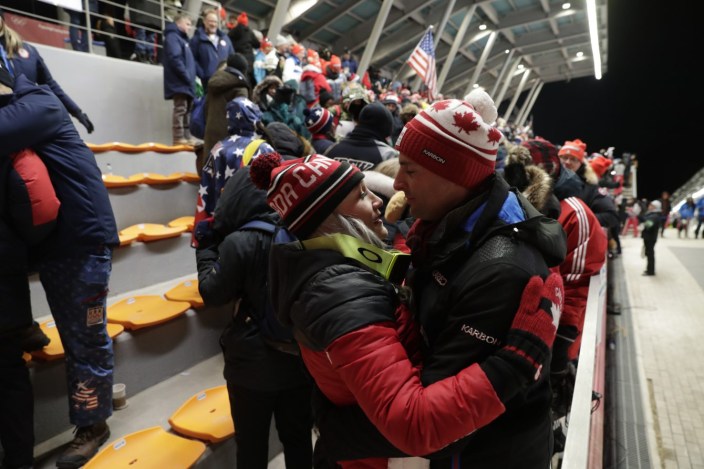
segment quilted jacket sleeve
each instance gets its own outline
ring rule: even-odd
[[[422,455],[436,451],[492,421],[504,412],[504,407],[482,369],[476,364],[461,371],[456,375],[437,382],[425,388],[421,384],[419,373],[410,361],[394,327],[390,324],[372,324],[339,337],[327,347],[326,352],[333,367],[350,390],[369,419],[392,444],[405,453],[413,455]]]

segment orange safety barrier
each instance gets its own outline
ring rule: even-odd
[[[49,344],[42,349],[31,353],[32,357],[47,361],[51,361],[59,359],[65,356],[65,352],[55,322],[51,319],[40,324],[41,329],[51,341]],[[112,339],[124,331],[124,326],[117,324],[107,324],[107,333]]]
[[[96,144],[87,143],[87,146],[95,153],[99,153],[111,151],[126,153],[140,153],[150,151],[160,153],[175,153],[185,151],[193,151],[193,146],[189,145],[167,145],[153,142],[149,142],[136,145],[117,142],[108,142],[110,143]]]
[[[167,432],[161,427],[157,426],[138,431],[112,442],[104,448],[83,467],[87,469],[142,468],[146,469],[153,468],[186,469],[191,467],[195,464],[205,451],[206,445],[202,442],[184,438]]]
[[[126,298],[108,307],[107,316],[109,322],[120,324],[130,330],[134,330],[156,325],[166,322],[183,314],[192,306],[187,302],[170,301],[160,296],[154,295],[144,295]]]
[[[169,418],[169,423],[174,430],[183,435],[205,440],[211,443],[217,443],[234,436],[235,430],[231,414],[229,398],[226,385],[205,390],[191,397]]]

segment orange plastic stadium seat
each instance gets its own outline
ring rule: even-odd
[[[106,187],[110,188],[125,187],[135,186],[144,182],[144,173],[139,173],[133,175],[126,178],[122,176],[111,174],[105,174],[101,176]]]
[[[231,415],[229,399],[226,386],[222,385],[217,387],[205,390],[191,397],[170,417],[169,423],[174,430],[183,435],[193,437],[213,443],[217,443],[233,436],[235,431]]]
[[[192,231],[194,226],[194,216],[184,216],[173,220],[168,223],[168,227],[177,227],[186,226],[188,231]]]
[[[161,427],[157,426],[138,431],[112,442],[104,448],[83,467],[87,469],[151,469],[155,468],[186,469],[192,467],[205,451],[206,447],[202,442],[185,438],[169,433]]]
[[[119,235],[120,246],[125,246],[131,244],[136,240],[138,239],[138,237],[139,233],[135,232],[131,232],[123,235],[122,231]]]
[[[168,175],[164,175],[153,173],[144,173],[144,183],[152,185],[166,184],[170,184],[182,181],[183,173],[179,172],[175,172]]]
[[[186,182],[192,182],[199,183],[201,179],[198,175],[197,173],[191,172],[185,172],[184,174],[183,172],[182,180]]]
[[[119,234],[123,236],[131,236],[137,233],[137,239],[144,242],[152,241],[176,237],[188,230],[186,226],[168,227],[161,224],[156,224],[142,223],[121,230]]]
[[[199,293],[197,280],[188,280],[178,284],[178,285],[168,291],[164,295],[166,299],[173,301],[185,301],[190,303],[191,307],[196,308],[201,308],[204,304],[203,300]]]
[[[190,303],[186,302],[182,302],[170,301],[160,296],[154,295],[145,295],[126,298],[108,307],[107,316],[109,322],[117,323],[123,325],[126,329],[134,330],[159,324],[166,322],[183,314],[190,308]]]
[[[65,352],[55,322],[51,319],[40,324],[41,330],[48,336],[51,342],[41,350],[31,352],[33,357],[47,361],[51,361],[59,359],[65,356]],[[124,331],[124,326],[117,324],[107,324],[107,330],[108,334],[112,339]]]

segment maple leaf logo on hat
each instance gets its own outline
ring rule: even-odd
[[[454,126],[458,127],[460,132],[464,131],[468,134],[472,131],[477,130],[480,126],[472,112],[465,112],[463,113],[455,113],[453,116],[454,122]]]

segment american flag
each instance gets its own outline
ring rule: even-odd
[[[434,99],[436,94],[437,79],[433,36],[432,29],[429,28],[411,54],[407,62],[412,69],[422,78],[428,89],[428,97],[431,102]]]

